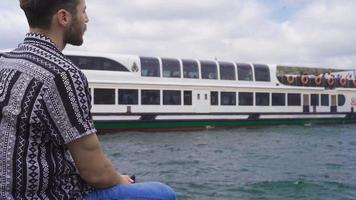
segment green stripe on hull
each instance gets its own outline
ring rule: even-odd
[[[251,127],[260,126],[283,125],[293,125],[316,124],[341,124],[356,123],[356,119],[336,118],[332,118],[328,119],[275,119],[253,120],[224,120],[190,121],[140,121],[118,122],[95,122],[96,129],[141,129],[148,128],[152,129],[157,128],[157,129],[164,128],[173,128],[196,127]]]

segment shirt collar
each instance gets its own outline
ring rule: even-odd
[[[36,46],[40,45],[43,46],[43,45],[56,51],[61,52],[57,46],[49,37],[45,35],[40,33],[30,32],[28,33],[27,33],[25,38],[24,40],[24,44],[30,44]]]

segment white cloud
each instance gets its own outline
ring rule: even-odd
[[[287,18],[279,21],[274,18],[278,13],[270,6],[260,0],[218,0],[188,0],[105,0],[99,1],[87,0],[88,10],[90,20],[83,47],[70,47],[69,49],[145,55],[192,58],[216,58],[226,60],[267,63],[327,66],[354,67],[356,62],[356,24],[352,22],[356,17],[356,2],[345,0],[336,1],[330,0],[283,0],[277,1],[283,9],[293,9],[291,10],[283,10],[289,14]],[[17,6],[17,1],[7,0],[0,2],[0,22],[2,26],[0,34],[5,36],[0,41],[0,48],[14,46],[23,36],[27,29],[23,14]]]
[[[354,36],[356,33],[356,24],[351,22],[356,18],[356,14],[354,11],[356,7],[356,2],[352,1],[331,1],[321,0],[319,1],[314,1],[296,15],[288,26],[289,29],[298,35],[299,43],[296,47],[301,50],[306,61],[319,62],[325,64],[334,65],[355,66],[356,58],[356,39]]]
[[[6,0],[0,3],[0,49],[3,48],[10,48],[14,46],[14,44],[21,42],[24,36],[28,30],[27,26],[27,22],[21,10],[16,7],[18,2],[16,1],[12,1],[11,0],[12,4],[9,3],[10,0]],[[15,4],[13,3],[16,2]]]

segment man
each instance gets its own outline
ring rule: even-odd
[[[88,20],[85,0],[20,0],[20,6],[24,11],[30,27],[30,31],[27,35],[23,43],[10,53],[4,53],[0,59],[0,195],[0,199],[129,199],[175,199],[175,193],[167,186],[160,183],[152,183],[132,184],[133,180],[127,176],[118,174],[101,149],[91,115],[90,110],[91,104],[88,83],[84,74],[61,53],[67,44],[81,45]]]

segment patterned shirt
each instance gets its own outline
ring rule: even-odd
[[[71,142],[86,135],[96,132],[90,111],[91,105],[87,79],[81,71],[68,59],[62,53],[48,37],[37,33],[28,33],[23,43],[11,52],[3,54],[0,58],[0,191],[0,199],[83,199],[93,189],[81,179],[66,145]]]

